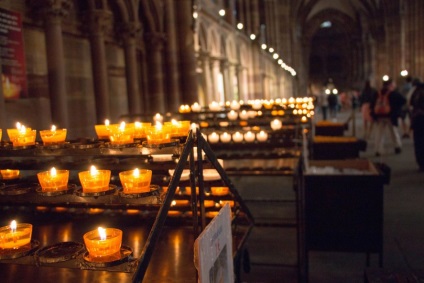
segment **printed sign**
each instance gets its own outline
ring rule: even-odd
[[[233,283],[234,279],[232,247],[231,216],[231,212],[230,205],[227,203],[220,211],[218,215],[214,218],[196,240],[194,245],[195,255],[195,264],[198,271],[200,283]]]
[[[2,76],[2,82],[3,94],[5,99],[14,99],[27,96],[27,83],[25,65],[25,58],[22,29],[22,21],[21,14],[3,9],[0,8],[0,46],[1,54]]]

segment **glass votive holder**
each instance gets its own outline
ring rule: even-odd
[[[137,139],[142,139],[147,137],[147,129],[152,126],[150,122],[135,122],[134,125],[134,138]]]
[[[83,171],[78,173],[79,178],[82,188],[83,193],[96,193],[105,191],[109,190],[109,187],[111,172],[110,170],[96,170],[93,165],[89,171]]]
[[[133,169],[135,170],[124,171],[119,173],[119,177],[123,188],[123,193],[128,194],[150,192],[150,186],[152,175],[152,171],[147,169]]]
[[[256,134],[256,138],[259,142],[263,142],[267,141],[268,137],[268,134],[264,131],[260,131],[260,132]]]
[[[125,127],[118,126],[120,127],[112,127],[110,130],[110,135],[109,137],[111,144],[118,145],[130,144],[134,142],[134,127],[130,127],[124,126]]]
[[[110,123],[108,119],[106,119],[104,124],[101,124],[95,125],[95,131],[99,140],[109,140],[110,133],[110,129],[112,125],[110,125]]]
[[[14,147],[24,146],[28,146],[35,145],[36,135],[36,130],[30,130],[23,133],[19,133],[13,141],[12,139],[12,143]]]
[[[169,129],[166,127],[157,124],[157,125],[149,127],[147,131],[147,143],[150,144],[158,144],[169,143],[170,141],[170,136]]]
[[[0,129],[0,142],[2,139],[2,129]]]
[[[2,169],[4,170],[0,170],[0,173],[1,179],[6,180],[11,180],[19,178],[20,174],[20,172],[19,170],[9,169]]]
[[[44,145],[53,145],[62,144],[65,142],[67,133],[67,129],[58,129],[54,130],[44,130],[40,131],[40,135]]]
[[[120,253],[120,250],[122,242],[122,230],[114,228],[103,228],[99,227],[98,229],[87,232],[83,236],[84,243],[89,254],[90,258],[99,258],[112,256],[116,254]]]
[[[17,223],[13,220],[10,226],[5,226],[0,228],[0,249],[17,249],[22,247],[30,243],[32,234],[32,224],[24,223]]]
[[[233,135],[232,133],[232,140],[237,143],[239,143],[243,141],[243,134],[241,134],[241,133],[237,131],[237,133],[236,131]]]
[[[37,174],[38,179],[42,189],[42,192],[48,192],[63,191],[68,189],[69,171],[67,170],[57,170],[53,167],[51,170],[38,173]]]

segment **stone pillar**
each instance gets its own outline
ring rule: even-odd
[[[150,33],[145,35],[146,42],[147,44],[146,48],[147,54],[147,62],[149,67],[148,72],[148,83],[149,85],[147,98],[148,104],[148,109],[154,112],[165,113],[165,109],[168,108],[166,104],[164,92],[164,80],[162,67],[163,65],[162,55],[164,40],[164,35],[157,33]],[[168,107],[171,108],[178,108],[178,106]]]
[[[234,64],[230,64],[228,70],[229,81],[229,85],[228,89],[229,91],[227,95],[227,100],[239,100],[239,93],[238,88],[239,90],[238,84],[239,86],[238,77],[237,75],[236,77],[236,67]],[[237,80],[237,90],[235,90],[235,85],[234,81]]]
[[[177,34],[175,20],[175,10],[176,8],[174,0],[166,0],[165,15],[166,18],[165,23],[165,28],[167,36],[167,42],[165,51],[166,53],[166,61],[167,81],[166,85],[167,87],[166,91],[167,93],[166,97],[168,102],[167,107],[167,111],[175,112],[181,104],[181,95],[179,87],[178,57],[177,38]]]
[[[210,61],[209,60],[209,56],[205,55],[204,54],[201,58],[202,62],[203,74],[205,81],[205,101],[202,103],[209,104],[210,101],[207,100],[211,97],[213,97],[214,90],[213,89],[211,69]]]
[[[5,101],[2,87],[0,87],[0,129],[5,129],[6,125],[6,120],[5,110],[6,112],[5,105]],[[2,73],[2,67],[1,56],[0,59],[0,73]],[[2,135],[3,137],[5,133],[2,133]],[[0,50],[1,52],[1,48]]]
[[[223,98],[223,102],[224,102],[230,98],[231,96],[232,98],[231,89],[231,81],[229,77],[229,64],[227,60],[223,60],[220,65],[221,69],[221,72],[223,76],[224,92]]]
[[[247,99],[247,89],[248,85],[247,76],[247,69],[242,66],[238,66],[237,68],[238,88],[238,100],[243,100]]]
[[[214,59],[211,66],[212,68],[212,78],[213,86],[212,84],[213,90],[213,100],[219,102],[221,98],[220,99],[220,95],[218,87],[218,79],[220,72],[220,63],[218,59]]]
[[[123,32],[125,60],[126,78],[127,85],[128,107],[128,114],[137,114],[141,113],[142,106],[141,103],[141,95],[139,87],[137,59],[137,38],[139,37],[141,30],[141,25],[137,22],[126,22],[123,27]]]
[[[180,63],[181,73],[181,81],[182,103],[186,104],[190,104],[198,100],[197,85],[196,62],[194,48],[194,37],[192,9],[192,0],[178,0],[178,13],[176,13],[176,25],[178,29]]]
[[[111,12],[104,10],[95,10],[88,12],[89,25],[91,49],[94,87],[96,111],[96,117],[97,123],[103,123],[105,119],[110,119],[110,110],[108,76],[108,68],[106,58],[106,54],[104,38],[104,34],[108,32],[111,29],[113,16]]]
[[[69,116],[67,107],[66,86],[66,78],[64,52],[62,29],[62,19],[68,15],[68,13],[72,6],[72,1],[68,0],[44,0],[40,1],[34,1],[34,10],[40,12],[45,24],[45,34],[47,58],[49,90],[52,120],[52,122],[58,126],[65,128],[69,127]]]

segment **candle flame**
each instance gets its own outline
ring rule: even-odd
[[[137,168],[133,170],[133,175],[135,178],[139,178],[140,174],[139,169]]]
[[[98,232],[101,240],[106,240],[107,236],[106,235],[106,229],[102,228],[103,227],[98,227]]]
[[[19,130],[21,127],[23,125],[19,122],[16,123],[16,128]]]
[[[120,131],[125,131],[126,124],[124,123],[126,122],[121,122],[119,128]]]
[[[90,168],[90,172],[91,176],[93,176],[98,175],[98,171],[94,165],[93,164]]]
[[[50,171],[50,176],[52,177],[56,177],[57,175],[57,169],[56,171],[55,167],[52,167]]]
[[[10,226],[10,227],[13,233],[14,232],[15,232],[17,228],[17,222],[14,220],[12,220]]]
[[[156,122],[155,126],[157,130],[161,130],[162,128],[162,123],[158,122]]]
[[[110,121],[107,119],[105,119],[105,123],[104,121],[105,126],[109,126],[110,125]]]
[[[56,126],[54,125],[51,126],[51,131],[56,131]]]
[[[26,132],[26,127],[23,125],[21,125],[20,129],[19,127],[19,132],[23,134]]]
[[[171,206],[175,206],[176,205],[176,201],[174,199],[171,203]]]
[[[141,122],[136,121],[134,124],[136,128],[142,128],[142,126]]]

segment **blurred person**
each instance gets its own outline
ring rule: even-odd
[[[375,125],[376,130],[375,135],[375,152],[376,156],[380,156],[384,151],[385,130],[388,129],[391,140],[394,146],[395,155],[401,153],[402,145],[398,129],[398,120],[400,111],[402,107],[406,102],[406,100],[399,92],[395,90],[396,86],[392,80],[388,80],[383,83],[382,89],[378,92],[376,97],[371,104],[371,112]]]
[[[424,170],[424,84],[418,80],[415,81],[414,90],[410,98],[411,116],[411,128],[413,135],[414,150],[416,161],[419,167],[419,169],[422,173]]]
[[[403,132],[402,138],[409,138],[409,127],[407,121],[406,123],[407,118],[410,119],[409,107],[408,103],[405,103],[400,112],[400,119],[402,130],[402,134]],[[411,76],[407,76],[404,83],[400,89],[400,92],[407,101],[408,101],[408,97],[407,99],[409,93],[413,87],[413,79]]]
[[[359,103],[361,111],[363,123],[364,139],[367,140],[370,136],[373,125],[373,119],[371,115],[371,104],[376,98],[377,94],[377,90],[371,86],[370,80],[366,80],[364,87],[359,97]]]

